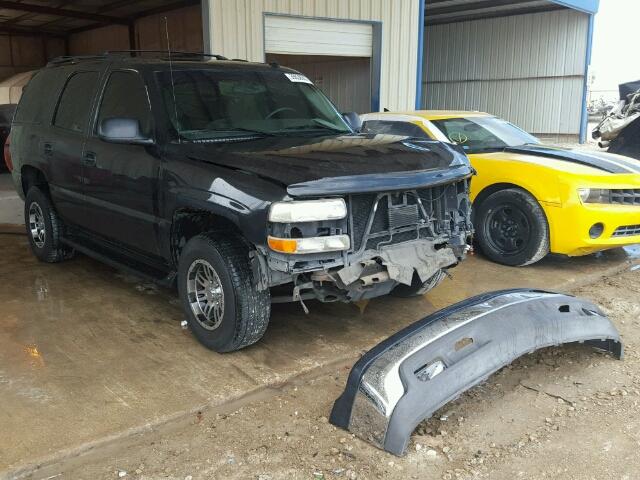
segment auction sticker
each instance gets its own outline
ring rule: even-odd
[[[305,83],[312,84],[312,83],[305,75],[293,73],[285,73],[285,76],[292,82]]]

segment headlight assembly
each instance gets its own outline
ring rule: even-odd
[[[579,188],[578,193],[580,200],[584,203],[595,203],[606,204],[611,203],[610,196],[610,190],[606,189],[601,189]]]
[[[345,218],[347,214],[347,210],[345,202],[341,197],[334,199],[329,199],[298,201],[281,202],[273,203],[270,208],[269,215],[269,221],[277,223],[289,223],[337,220]]]

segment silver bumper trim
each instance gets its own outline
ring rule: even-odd
[[[345,391],[335,403],[331,416],[331,422],[396,455],[403,454],[412,432],[419,423],[444,405],[522,355],[545,347],[575,342],[586,343],[622,358],[622,346],[617,330],[600,309],[592,303],[578,298],[556,293],[523,289],[487,293],[434,313],[413,324],[384,341],[365,354],[352,369]]]

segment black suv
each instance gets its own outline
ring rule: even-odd
[[[267,329],[271,302],[303,301],[354,301],[393,293],[402,296],[419,295],[434,287],[464,257],[471,228],[468,189],[472,170],[466,156],[455,147],[437,142],[413,140],[409,137],[355,133],[356,115],[341,115],[331,102],[302,74],[275,64],[259,64],[191,54],[154,55],[120,52],[91,57],[63,57],[51,62],[34,76],[24,91],[13,122],[11,149],[15,187],[25,199],[25,223],[34,254],[44,262],[59,262],[79,251],[103,261],[177,287],[191,330],[204,345],[219,352],[236,350],[258,341]]]

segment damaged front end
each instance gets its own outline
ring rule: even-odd
[[[434,313],[411,325],[371,349],[353,366],[344,392],[334,404],[330,420],[335,425],[348,430],[380,448],[400,456],[405,452],[411,434],[418,424],[444,405],[521,356],[541,348],[575,342],[584,343],[622,358],[623,350],[618,331],[600,309],[592,303],[572,296],[535,290],[519,289],[488,293],[475,297]]]
[[[271,250],[266,253],[266,259],[272,279],[279,278],[281,283],[293,282],[294,287],[292,300],[315,299],[322,301],[356,301],[388,294],[398,285],[435,286],[443,278],[443,271],[454,266],[463,259],[469,247],[466,242],[472,233],[470,216],[469,186],[471,170],[467,166],[463,172],[457,172],[457,180],[439,178],[432,186],[408,185],[406,189],[397,190],[399,182],[395,182],[396,190],[341,194],[346,209],[344,217],[339,219],[307,222],[271,222],[269,228]],[[275,241],[289,241],[293,238],[302,241],[309,239],[330,239],[337,246],[335,251],[298,255],[294,253],[278,252]],[[375,180],[364,174],[356,179],[360,187],[370,186]],[[324,184],[320,190],[312,190],[307,185],[305,194],[336,193]]]

